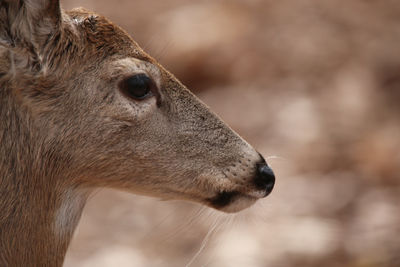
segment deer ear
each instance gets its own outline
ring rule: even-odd
[[[60,31],[61,19],[61,12],[59,0],[0,0],[0,45],[9,49],[15,52],[20,53],[24,51],[34,55],[38,58],[41,58],[48,41]]]

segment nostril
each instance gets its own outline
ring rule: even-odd
[[[267,181],[275,180],[275,176],[272,170],[269,166],[265,164],[266,165],[259,166],[258,171],[258,172],[262,179],[266,180]]]
[[[274,186],[275,182],[275,177],[274,173],[270,167],[267,164],[263,163],[257,166],[257,173],[255,181],[257,188],[264,190],[266,190],[266,195],[268,195],[272,190]]]

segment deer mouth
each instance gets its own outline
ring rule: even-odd
[[[222,211],[230,213],[237,212],[249,207],[253,204],[259,199],[268,196],[272,191],[274,187],[275,181],[275,176],[272,170],[266,163],[263,158],[262,161],[257,164],[257,172],[254,178],[251,190],[245,190],[248,192],[239,191],[235,190],[231,191],[224,191],[217,193],[214,197],[207,199],[207,205],[216,209]]]

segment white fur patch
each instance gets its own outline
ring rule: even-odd
[[[63,195],[61,204],[55,214],[54,221],[54,230],[55,234],[61,238],[72,235],[73,232],[80,218],[81,214],[86,202],[88,192],[80,190],[74,189],[68,189]]]

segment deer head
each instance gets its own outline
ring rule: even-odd
[[[58,240],[65,251],[87,196],[94,187],[109,187],[166,199],[182,199],[201,203],[226,212],[234,212],[244,209],[271,192],[275,179],[273,173],[260,154],[224,123],[171,74],[154,59],[144,52],[126,32],[101,16],[79,8],[65,13],[56,0],[2,0],[0,4],[0,148],[0,177],[1,181],[0,220],[1,254],[0,259],[7,263],[12,252],[5,243],[9,241],[11,231],[17,232],[16,239],[29,235],[36,236],[34,224],[40,222],[44,225],[40,239]]]

